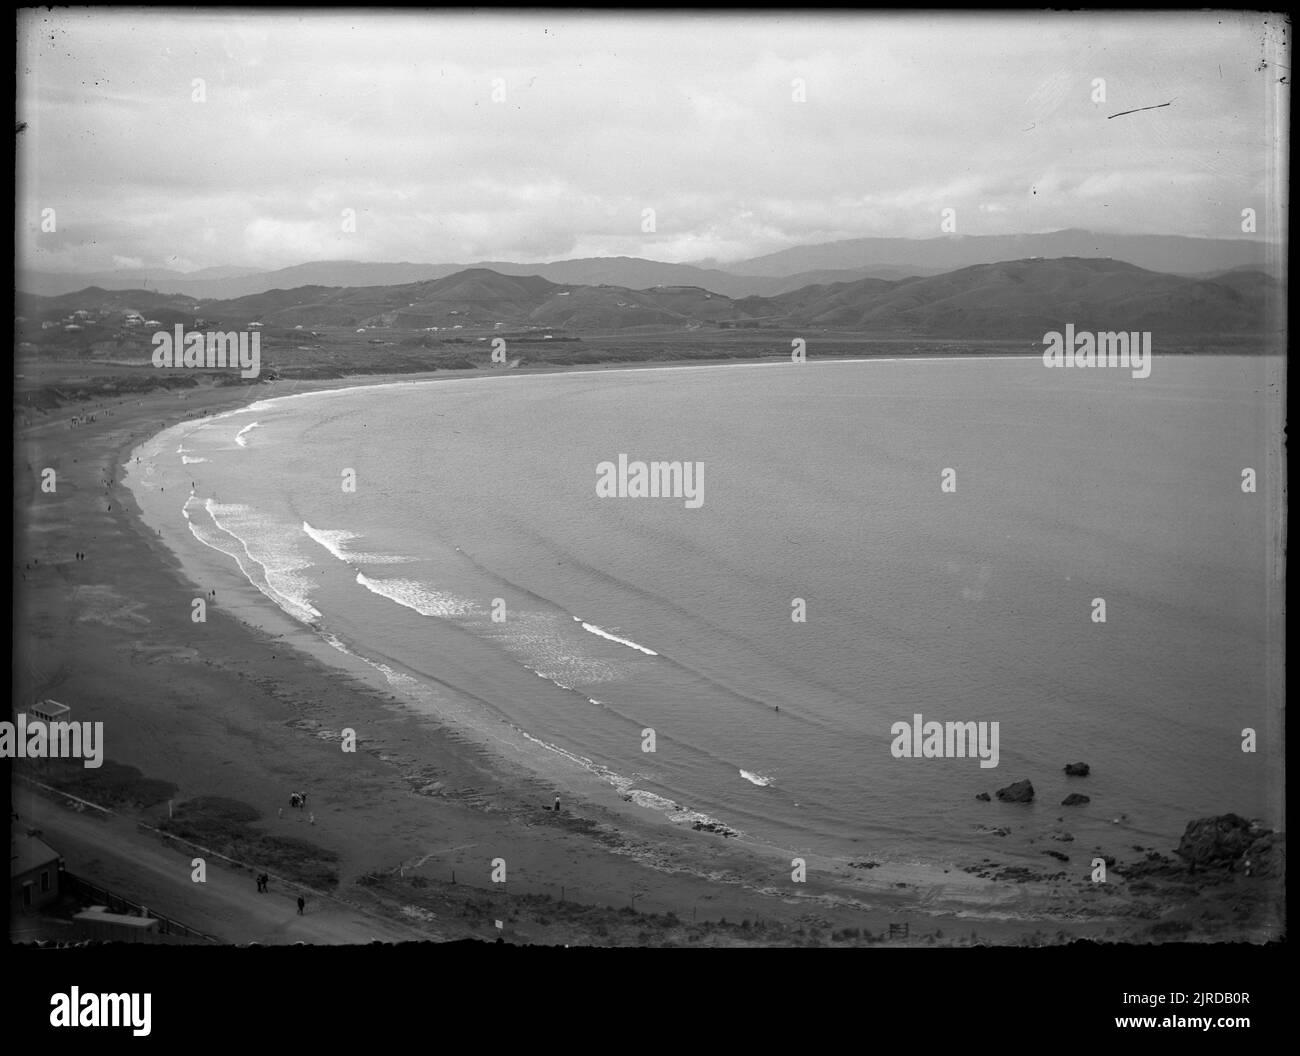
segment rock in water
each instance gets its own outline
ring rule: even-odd
[[[1087,804],[1091,801],[1089,796],[1076,793],[1070,793],[1062,802],[1061,806],[1074,806]]]
[[[986,792],[981,792],[975,796],[976,800],[987,802],[991,801],[990,795]]]
[[[1027,803],[1032,802],[1034,795],[1034,790],[1030,781],[1026,779],[1014,783],[997,791],[996,795],[999,800],[1005,802]]]
[[[1243,858],[1261,838],[1271,835],[1269,830],[1234,813],[1194,820],[1188,823],[1176,852],[1180,857],[1193,866],[1231,865]],[[1263,847],[1256,851],[1257,858]]]
[[[1078,776],[1085,777],[1089,775],[1090,771],[1090,765],[1084,762],[1068,763],[1064,768],[1064,772],[1070,776]]]
[[[1266,830],[1266,833],[1255,840],[1247,850],[1241,864],[1248,875],[1273,876],[1285,880],[1285,835]]]

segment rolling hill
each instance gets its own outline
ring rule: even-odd
[[[199,298],[229,300],[272,290],[314,286],[351,288],[402,285],[438,280],[471,268],[486,268],[503,275],[538,276],[561,285],[616,285],[638,290],[656,286],[698,286],[732,298],[777,296],[811,285],[853,281],[864,278],[898,279],[939,274],[963,267],[1015,259],[1077,257],[1110,258],[1168,274],[1211,276],[1237,267],[1283,276],[1285,257],[1279,246],[1252,239],[1212,239],[1175,236],[1115,235],[1069,230],[1049,233],[1002,236],[944,236],[924,239],[866,238],[795,247],[738,262],[668,263],[627,256],[582,258],[544,263],[485,262],[469,265],[454,263],[386,263],[343,260],[316,261],[274,270],[239,267],[215,267],[187,273],[165,270],[75,274],[19,269],[16,287],[27,293],[53,296],[94,286],[109,289],[147,289]]]
[[[1089,258],[1012,260],[966,267],[938,275],[890,279],[870,277],[810,285],[773,296],[730,297],[697,285],[662,285],[641,289],[605,284],[560,284],[540,276],[509,275],[476,267],[432,280],[384,286],[337,287],[311,285],[215,300],[146,291],[111,291],[93,288],[52,298],[20,297],[28,332],[45,320],[63,320],[76,309],[113,317],[131,308],[170,323],[199,317],[225,328],[241,328],[258,321],[268,330],[325,327],[382,327],[409,331],[438,330],[555,329],[572,333],[610,332],[648,328],[677,330],[766,327],[954,338],[1041,338],[1042,334],[1071,322],[1080,330],[1146,330],[1169,335],[1246,335],[1278,332],[1284,324],[1283,284],[1262,271],[1238,269],[1211,277],[1190,277],[1154,272],[1121,261]]]

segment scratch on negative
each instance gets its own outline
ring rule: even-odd
[[[1108,120],[1120,116],[1137,112],[1169,106],[1172,102],[1172,100],[1163,104],[1159,104],[1152,106],[1144,107],[1118,113],[1113,115],[1109,115]]]

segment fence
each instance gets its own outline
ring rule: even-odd
[[[147,916],[158,921],[158,931],[161,935],[212,943],[220,943],[217,939],[164,915],[146,909],[143,905],[63,870],[60,877],[60,889],[96,904],[105,906],[112,912],[126,915]]]

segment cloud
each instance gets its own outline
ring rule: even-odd
[[[19,142],[19,210],[26,219],[53,204],[64,222],[54,233],[27,219],[18,226],[20,255],[58,267],[109,268],[116,256],[156,267],[169,260],[278,267],[321,257],[417,261],[526,260],[589,253],[734,260],[803,242],[876,235],[926,236],[938,233],[938,210],[953,207],[965,234],[1072,228],[1239,235],[1239,210],[1273,185],[1278,161],[1267,110],[1270,75],[1259,70],[1261,15],[876,16],[473,14],[378,14],[361,23],[348,14],[157,11],[148,16],[91,9],[19,14],[19,118],[30,126]],[[1109,121],[1110,112],[1169,99],[1172,107]],[[656,210],[656,231],[640,229],[645,208]],[[342,229],[343,209],[356,210],[356,232]],[[1093,99],[1097,78],[1106,82],[1107,102]],[[802,102],[790,89],[795,77],[806,86]]]

